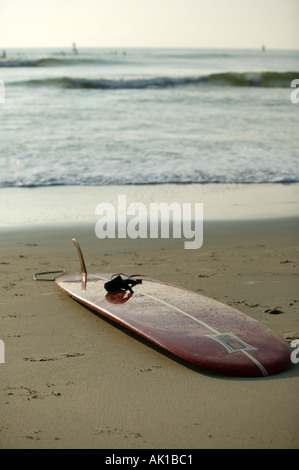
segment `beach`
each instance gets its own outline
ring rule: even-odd
[[[192,366],[74,301],[52,281],[33,279],[36,273],[55,271],[78,273],[81,266],[71,238],[76,238],[83,251],[88,273],[99,272],[138,274],[182,287],[229,305],[269,327],[288,344],[299,337],[298,256],[299,177],[298,168],[298,105],[292,99],[297,92],[290,84],[299,77],[297,49],[241,48],[238,40],[237,48],[130,47],[126,48],[85,47],[78,41],[78,52],[67,46],[7,47],[0,61],[2,89],[0,116],[0,268],[1,289],[0,306],[0,449],[98,449],[107,450],[299,448],[298,362],[277,374],[261,378],[234,377]],[[158,203],[177,210],[160,216],[164,228],[173,223],[173,231],[156,233],[154,209]]]
[[[64,270],[70,273],[79,271],[79,262],[71,240],[74,236],[79,242],[84,254],[88,272],[114,272],[137,273],[187,288],[230,305],[268,326],[289,343],[299,336],[298,298],[298,219],[294,214],[294,204],[285,202],[284,214],[270,203],[270,199],[262,198],[263,204],[268,206],[271,217],[266,217],[261,213],[256,217],[227,216],[204,219],[204,236],[202,248],[195,250],[185,250],[181,239],[98,239],[95,235],[94,220],[49,223],[13,225],[2,228],[0,243],[1,294],[0,309],[1,338],[5,344],[5,364],[1,364],[0,448],[69,448],[134,449],[299,448],[298,364],[292,364],[284,371],[276,375],[263,378],[232,377],[191,366],[72,300],[52,282],[36,282],[32,276],[38,272]],[[221,192],[217,200],[221,203]]]

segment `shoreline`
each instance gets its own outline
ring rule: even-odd
[[[297,395],[299,380],[299,364],[293,364],[280,374],[260,379],[235,378],[188,366],[83,307],[58,289],[53,282],[37,282],[33,280],[33,273],[63,269],[67,272],[79,272],[79,262],[70,238],[76,237],[83,251],[88,272],[135,272],[187,288],[230,305],[266,325],[288,342],[299,336],[298,259],[299,218],[283,218],[262,220],[210,221],[204,224],[204,242],[199,250],[186,250],[179,239],[114,239],[100,240],[96,238],[93,224],[39,226],[22,230],[2,231],[0,240],[1,264],[0,338],[5,342],[5,364],[0,364],[2,379],[0,389],[0,448],[90,448],[115,449],[298,448],[299,409]]]
[[[148,212],[150,204],[154,202],[158,203],[165,202],[169,205],[173,202],[194,204],[203,202],[204,214],[204,221],[219,220],[263,219],[282,217],[294,217],[299,215],[299,183],[286,184],[274,183],[265,184],[188,184],[138,185],[116,186],[67,186],[27,188],[0,188],[1,201],[0,214],[0,231],[4,228],[18,228],[35,224],[40,225],[76,223],[96,222],[98,218],[95,211],[98,204],[104,202],[111,204],[117,209],[118,195],[125,195],[128,207],[131,203],[138,202],[143,204]]]

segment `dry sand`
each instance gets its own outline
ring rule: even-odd
[[[0,407],[0,448],[6,448],[196,449],[205,448],[299,448],[299,406],[298,402],[299,366],[294,364],[278,375],[260,379],[223,376],[188,366],[89,311],[60,291],[53,282],[35,282],[32,277],[35,272],[64,269],[68,272],[78,271],[78,260],[70,239],[75,236],[81,244],[89,271],[136,272],[173,283],[197,291],[233,306],[264,323],[289,341],[299,335],[298,252],[298,218],[252,221],[208,222],[204,228],[204,244],[200,250],[183,250],[182,240],[97,240],[92,226],[44,227],[1,232],[1,260],[0,338],[5,342],[5,364],[1,364]],[[265,311],[272,309],[280,310],[276,315]]]

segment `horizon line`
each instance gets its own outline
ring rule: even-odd
[[[86,46],[79,46],[75,43],[78,50],[81,49],[142,49],[188,49],[225,50],[263,50],[267,51],[272,50],[286,50],[299,51],[299,45],[295,47],[268,47],[262,44],[259,46],[186,46],[174,46],[176,45],[168,46],[165,45],[161,46],[126,46],[116,45],[106,46],[100,45]],[[0,50],[5,49],[51,49],[49,48],[60,49],[64,48],[68,49],[72,49],[72,43],[68,45],[56,45],[34,46],[30,45],[26,46],[10,46],[0,45]]]

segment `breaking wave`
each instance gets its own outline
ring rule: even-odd
[[[157,88],[162,88],[192,85],[200,85],[202,84],[216,86],[249,87],[289,87],[292,80],[299,78],[299,72],[257,72],[249,73],[225,72],[195,77],[163,77],[143,78],[121,79],[118,80],[98,79],[63,77],[38,79],[33,79],[25,81],[14,82],[15,85],[42,86],[50,86],[75,89],[75,88],[88,89],[134,89]]]
[[[116,60],[107,59],[92,57],[79,57],[81,58],[73,57],[40,57],[42,58],[30,59],[21,59],[17,58],[7,59],[0,59],[0,68],[8,68],[31,67],[49,67],[73,65],[97,65],[108,63],[112,64],[116,62]]]

